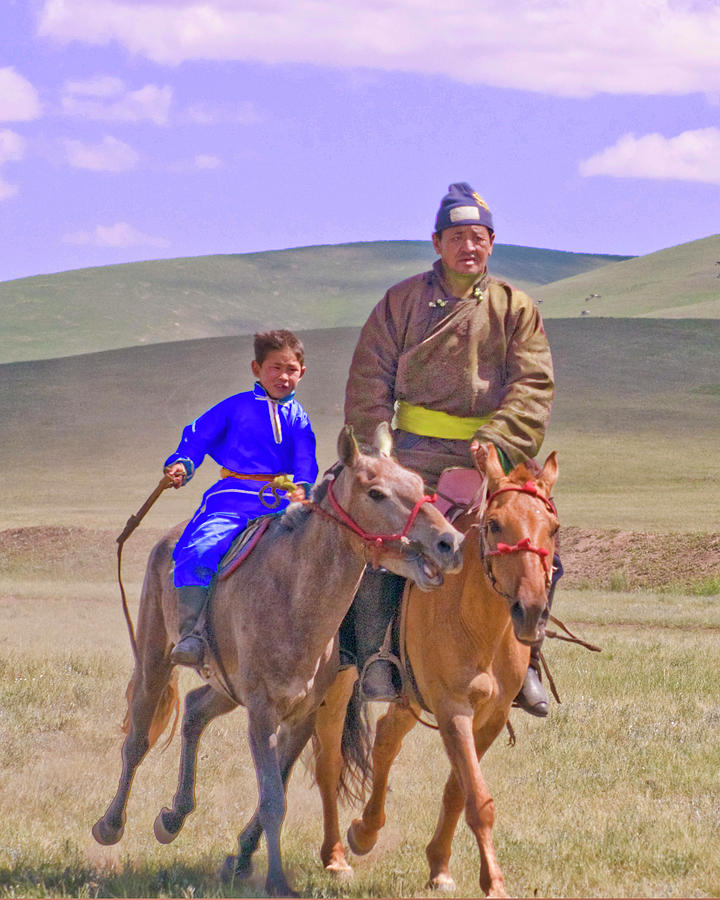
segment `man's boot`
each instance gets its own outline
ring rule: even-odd
[[[353,603],[355,607],[355,637],[358,671],[362,673],[366,662],[381,649],[389,625],[401,599],[406,579],[381,568],[373,569],[367,566]],[[389,659],[377,658],[365,668],[360,687],[361,697],[366,700],[391,701],[398,699],[401,693],[401,678],[396,666]]]
[[[208,588],[203,586],[187,586],[178,589],[178,628],[180,635],[180,639],[171,652],[170,658],[172,663],[196,668],[202,665],[204,653],[204,642],[195,631],[198,620],[206,605],[208,594]]]
[[[522,709],[532,715],[539,717],[547,717],[549,709],[549,702],[547,694],[541,682],[540,669],[540,655],[543,639],[531,646],[530,663],[521,689],[514,702]],[[557,582],[563,574],[563,568],[559,556],[555,553],[553,561],[553,568],[552,581],[548,598],[548,610],[551,609]]]
[[[514,702],[522,709],[532,715],[539,717],[544,717],[548,716],[549,704],[548,697],[540,679],[540,662],[539,658],[541,642],[532,646],[530,661],[523,685]]]

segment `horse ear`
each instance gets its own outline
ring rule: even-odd
[[[386,422],[381,422],[376,429],[374,435],[373,445],[379,456],[390,457],[393,449],[393,439],[389,424]]]
[[[346,466],[351,467],[355,465],[360,453],[359,449],[352,426],[346,424],[341,431],[338,440],[337,448],[338,450],[338,457],[341,463]]]
[[[476,467],[480,473],[488,478],[489,482],[489,488],[491,493],[495,490],[504,476],[504,472],[498,456],[497,451],[493,443],[489,442],[483,443],[476,443],[474,440],[470,447],[474,457]]]
[[[554,485],[558,476],[558,470],[557,455],[556,451],[552,451],[546,460],[542,470],[537,479],[538,484],[542,489],[546,496],[550,497]]]

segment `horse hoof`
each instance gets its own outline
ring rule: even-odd
[[[222,883],[228,884],[236,880],[248,878],[252,872],[252,863],[250,859],[246,859],[240,860],[240,858],[233,855],[227,855],[220,873],[220,879]]]
[[[102,817],[92,826],[91,832],[94,839],[101,845],[108,846],[118,843],[122,837],[124,832],[124,824],[115,830],[108,825]]]
[[[154,833],[158,842],[162,844],[169,844],[177,837],[181,830],[184,821],[184,817],[180,817],[167,807],[163,807],[155,820],[153,827]],[[177,821],[179,818],[179,824],[173,829],[173,818]]]
[[[432,877],[428,883],[428,887],[433,890],[439,892],[452,892],[456,890],[456,884],[451,876],[447,874],[444,874]]]
[[[352,879],[354,875],[354,869],[344,860],[342,861],[334,861],[325,866],[325,871],[337,879],[342,881]]]
[[[367,854],[372,850],[376,842],[376,838],[364,844],[359,841],[359,832],[363,824],[361,819],[354,819],[348,830],[347,837],[348,844],[354,855],[361,856]]]

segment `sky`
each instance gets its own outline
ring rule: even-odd
[[[581,252],[640,255],[720,232],[720,0],[354,0],[353,4],[322,0],[0,0],[0,281],[85,267],[153,259],[245,252],[356,241],[429,239],[440,199],[451,182],[467,181],[486,199],[493,213],[498,242]]]

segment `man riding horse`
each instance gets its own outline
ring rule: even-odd
[[[376,426],[383,421],[393,425],[395,452],[401,464],[419,473],[434,490],[445,467],[473,467],[473,448],[482,442],[493,442],[506,472],[538,454],[547,428],[554,388],[551,354],[539,312],[528,295],[486,271],[495,236],[489,205],[465,182],[450,185],[437,213],[432,241],[439,258],[430,271],[412,277],[390,288],[364,324],[352,361],[346,389],[345,417],[361,441],[370,442]],[[403,591],[404,580],[385,571],[368,567],[341,633],[343,646],[354,653],[359,669],[378,650]],[[380,657],[366,667],[361,688],[367,700],[397,700],[399,679],[393,663]],[[535,716],[547,716],[549,700],[539,677],[539,645],[534,648],[525,682],[516,703]]]

